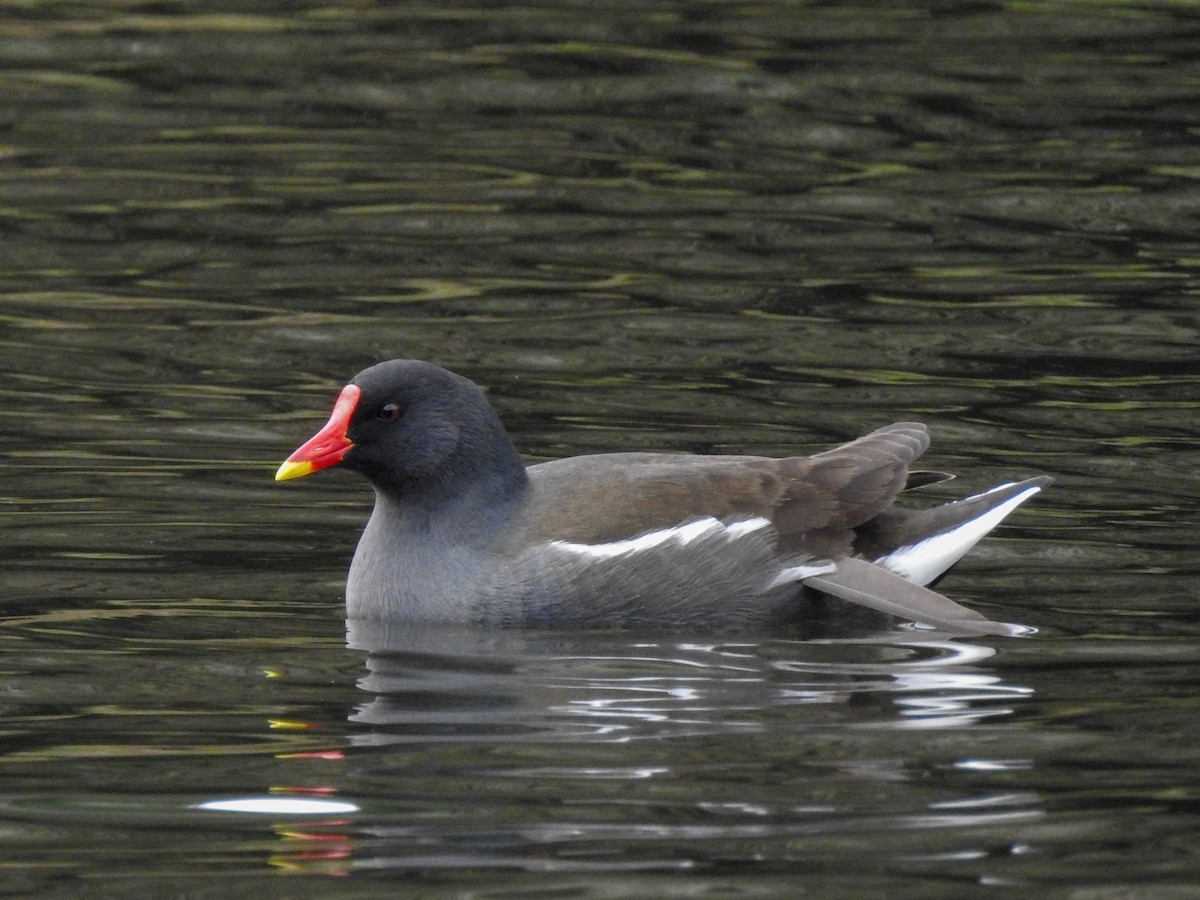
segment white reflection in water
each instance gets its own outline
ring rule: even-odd
[[[955,768],[967,771],[990,772],[1004,772],[1030,770],[1033,766],[1033,761],[1029,759],[995,760],[971,759],[964,759],[955,763]]]
[[[997,705],[998,700],[1022,700],[1033,694],[1032,689],[1003,683],[995,676],[963,672],[945,673],[919,672],[898,674],[895,679],[897,690],[913,694],[898,699],[897,704],[904,719],[897,722],[897,726],[930,728],[956,726],[985,717],[1011,714],[1012,707]]]
[[[253,814],[292,815],[326,815],[356,812],[360,809],[353,803],[312,798],[282,797],[268,796],[266,797],[248,797],[211,801],[195,804],[193,808],[219,812],[233,812]]]
[[[485,738],[491,743],[591,740],[611,742],[708,733],[757,733],[778,723],[764,711],[809,706],[849,709],[844,726],[925,729],[970,725],[983,718],[1011,715],[1015,704],[1033,695],[1030,688],[1010,684],[978,665],[996,653],[996,648],[934,632],[889,632],[852,638],[808,640],[632,640],[621,634],[504,633],[451,629],[394,628],[378,623],[350,623],[350,645],[367,650],[367,672],[358,685],[375,698],[350,715],[351,720],[369,726],[399,726],[351,737],[353,743],[458,742]]]
[[[894,702],[898,717],[892,724],[898,728],[939,728],[958,727],[980,719],[1012,714],[1013,708],[997,701],[1015,702],[1033,695],[1031,688],[1006,683],[997,676],[966,669],[996,654],[994,647],[946,640],[892,642],[892,647],[912,651],[911,658],[868,663],[824,660],[813,662],[792,660],[776,663],[779,668],[797,672],[805,671],[854,675],[853,692],[874,691],[896,695]],[[840,697],[826,685],[806,690],[790,689],[786,694],[796,702],[832,702]],[[863,642],[828,641],[816,643],[851,644]]]

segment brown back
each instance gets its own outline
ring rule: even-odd
[[[925,426],[918,423],[895,423],[832,450],[809,457],[779,458],[626,453],[577,457],[533,466],[529,468],[532,495],[517,529],[521,541],[564,540],[588,543],[616,541],[704,516],[725,520],[758,515],[770,519],[779,533],[781,550],[801,550],[820,556],[841,556],[850,553],[854,529],[888,507],[906,484],[910,464],[929,446]]]

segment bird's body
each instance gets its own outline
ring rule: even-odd
[[[1007,514],[1050,480],[1038,477],[930,509],[908,511],[892,505],[900,491],[950,477],[910,471],[912,462],[929,446],[925,426],[899,422],[816,456],[781,458],[645,453],[597,454],[525,466],[477,385],[428,363],[398,360],[367,368],[344,389],[328,424],[284,463],[277,478],[295,477],[338,463],[362,473],[375,487],[376,503],[350,566],[346,599],[349,618],[511,625],[772,625],[804,616],[808,592],[818,591],[912,620],[970,633],[1011,633],[1011,627],[994,623],[926,588]]]

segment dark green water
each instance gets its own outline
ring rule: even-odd
[[[1180,3],[208,4],[13,4],[0,14],[0,880],[13,896],[954,897],[1180,898],[1200,896],[1197,506],[1200,496],[1197,252],[1200,14]],[[1039,627],[1029,640],[940,641],[902,630],[833,642],[690,634],[487,633],[402,629],[345,632],[341,582],[370,498],[345,472],[275,485],[274,467],[324,419],[341,383],[364,365],[397,355],[428,358],[482,382],[530,459],[630,448],[776,454],[816,450],[896,419],[923,419],[935,435],[926,463],[961,475],[937,491],[948,498],[1042,471],[1058,481],[972,554],[941,588],[992,617]]]

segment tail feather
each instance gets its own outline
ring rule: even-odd
[[[838,562],[836,571],[808,577],[802,581],[805,585],[848,601],[898,617],[957,634],[1018,636],[1031,632],[1027,627],[996,622],[929,589],[909,581],[879,566],[865,560],[849,558]]]

